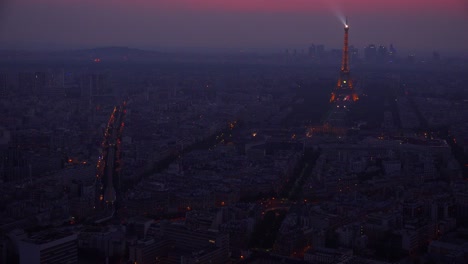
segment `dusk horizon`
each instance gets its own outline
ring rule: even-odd
[[[301,0],[290,1],[286,4],[280,1],[234,1],[219,2],[210,0],[192,1],[137,1],[131,3],[127,1],[102,1],[98,3],[91,1],[66,1],[46,0],[38,1],[22,0],[18,1],[6,1],[0,8],[0,49],[75,49],[111,46],[122,46],[145,49],[182,48],[230,50],[240,49],[277,50],[306,48],[311,44],[322,44],[330,48],[340,48],[341,42],[339,34],[345,16],[349,17],[350,30],[350,44],[362,48],[370,44],[387,46],[392,44],[400,50],[411,51],[458,53],[466,54],[468,45],[468,36],[462,33],[468,20],[468,5],[461,0],[405,1],[393,1],[389,3],[376,3],[367,0],[346,2],[338,1],[319,1],[312,3]]]
[[[42,0],[6,0],[0,3],[0,180],[0,264],[240,264],[468,264],[468,36],[468,1],[462,0]]]

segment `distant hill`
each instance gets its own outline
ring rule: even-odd
[[[159,55],[162,53],[155,51],[150,51],[132,48],[126,47],[100,47],[98,48],[70,51],[70,54],[78,54],[82,55],[85,54],[93,56],[110,57],[134,56],[152,56]]]
[[[78,50],[54,51],[37,51],[15,50],[0,50],[0,61],[56,61],[61,60],[80,61],[101,62],[110,61],[114,62],[121,61],[141,61],[156,60],[162,56],[162,52],[144,50],[126,47],[101,47],[97,48]]]

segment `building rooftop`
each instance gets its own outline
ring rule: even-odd
[[[61,239],[75,235],[77,235],[70,231],[69,231],[47,230],[49,231],[44,231],[32,235],[28,238],[24,239],[23,241],[35,244],[44,244]]]

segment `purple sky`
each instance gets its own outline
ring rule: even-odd
[[[282,50],[286,48],[305,48],[311,43],[323,43],[329,48],[339,48],[342,42],[342,25],[339,18],[345,13],[350,19],[350,43],[361,48],[370,43],[388,45],[392,42],[397,49],[420,51],[438,50],[442,53],[456,51],[468,52],[468,0],[349,0],[345,1],[331,0],[2,0],[0,7],[0,48],[84,48],[100,46],[126,46],[138,48],[181,48],[185,47],[241,49],[247,48],[261,48],[267,50]]]

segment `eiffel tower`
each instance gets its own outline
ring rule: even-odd
[[[336,85],[333,89],[330,99],[331,108],[326,117],[324,124],[327,127],[346,127],[348,123],[348,112],[351,105],[359,99],[357,94],[355,90],[355,84],[353,78],[352,80],[349,64],[349,50],[348,46],[349,26],[346,19],[346,23],[344,27],[344,43],[342,60],[341,65],[340,74]]]
[[[331,95],[330,102],[331,103],[335,104],[337,108],[347,108],[354,102],[358,100],[358,96],[354,90],[354,82],[351,75],[349,64],[349,49],[348,45],[349,27],[347,20],[344,29],[344,43],[342,60],[339,79],[338,79],[336,87],[333,90]]]

